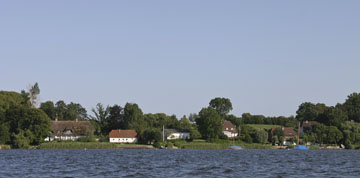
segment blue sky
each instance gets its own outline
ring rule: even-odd
[[[158,113],[175,114],[179,117],[200,111],[201,107],[206,107],[211,99],[217,97],[226,97],[231,99],[234,109],[231,113],[239,116],[245,112],[270,116],[294,115],[299,105],[304,101],[324,103],[330,105],[345,101],[347,95],[360,90],[360,34],[360,1],[354,1],[208,1],[82,1],[0,1],[0,90],[19,91],[38,81],[41,91],[41,101],[60,100],[79,103],[89,110],[99,102],[108,105],[119,104],[123,106],[126,102],[137,103],[145,113]]]

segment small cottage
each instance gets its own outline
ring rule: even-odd
[[[165,134],[165,138],[168,140],[183,139],[190,139],[190,132],[187,130],[180,130],[170,129],[166,129],[164,130]]]
[[[296,132],[293,128],[289,127],[284,127],[280,128],[282,129],[284,136],[284,142],[281,144],[286,145],[295,145],[297,144],[291,141],[292,138],[297,137],[297,133]],[[271,136],[275,135],[274,134],[274,132],[276,128],[272,128],[271,131]]]
[[[79,120],[71,121],[60,121],[56,120],[54,121],[50,121],[50,128],[51,130],[50,137],[45,138],[45,141],[62,140],[70,140],[75,141],[79,139],[80,138],[93,134],[94,130],[94,129],[90,121],[77,121]]]
[[[136,143],[137,141],[137,132],[134,130],[123,130],[120,129],[116,130],[112,130],[109,134],[109,141],[112,143]]]
[[[223,133],[229,138],[233,138],[238,136],[238,132],[235,125],[233,124],[229,121],[225,120],[223,126]]]

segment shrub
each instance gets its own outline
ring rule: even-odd
[[[22,131],[17,134],[14,134],[13,137],[13,147],[16,148],[29,148],[29,140],[24,136],[24,132]]]

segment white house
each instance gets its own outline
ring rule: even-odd
[[[119,130],[112,130],[109,134],[109,141],[112,143],[136,143],[137,141],[137,137],[136,139],[137,133],[135,130],[123,130],[117,129]]]
[[[168,129],[163,130],[165,131],[165,137],[167,140],[184,139],[190,139],[190,132],[185,130],[182,130]]]
[[[70,140],[75,141],[80,138],[84,137],[93,133],[94,129],[92,125],[89,121],[77,121],[79,120],[73,121],[60,121],[56,120],[54,121],[50,121],[50,127],[51,131],[50,135],[51,136],[44,139],[45,141],[64,140]]]
[[[238,132],[235,125],[234,125],[229,121],[225,120],[224,122],[223,129],[223,133],[229,138],[237,137],[238,136]]]

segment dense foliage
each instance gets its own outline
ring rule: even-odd
[[[50,118],[40,109],[35,108],[30,101],[29,94],[23,91],[22,90],[22,94],[14,92],[0,91],[0,144],[11,144],[17,148],[25,148],[31,145],[36,145],[42,142],[48,136],[50,131],[49,126]]]

